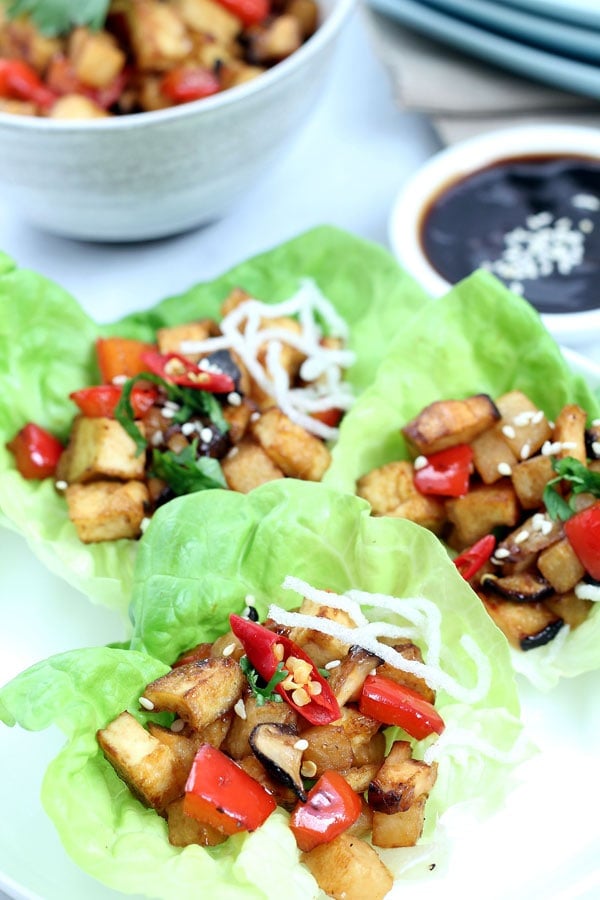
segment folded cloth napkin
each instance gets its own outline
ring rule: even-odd
[[[419,112],[429,117],[443,142],[447,144],[493,129],[524,123],[556,122],[600,127],[600,103],[592,99],[542,85],[480,61],[402,26],[370,8],[365,8],[365,15],[375,51],[389,71],[398,103],[404,110]]]

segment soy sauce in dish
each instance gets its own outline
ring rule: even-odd
[[[600,160],[576,155],[529,155],[504,159],[448,185],[430,202],[420,221],[420,241],[430,263],[449,283],[455,283],[478,268],[487,268],[515,292],[520,293],[542,313],[573,313],[600,307]]]

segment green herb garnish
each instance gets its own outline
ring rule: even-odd
[[[275,672],[269,681],[263,687],[259,682],[264,681],[250,662],[247,656],[242,656],[239,663],[248,681],[250,687],[255,697],[258,706],[262,706],[266,702],[270,700],[277,702],[283,702],[281,696],[275,692],[275,687],[289,675],[288,671],[284,669],[283,661],[279,663]]]
[[[198,441],[194,439],[193,443],[178,453],[169,450],[164,452],[154,449],[152,456],[151,474],[165,481],[177,496],[188,494],[203,490],[215,488],[226,488],[227,486],[219,461],[210,457],[197,457],[197,449]]]
[[[571,517],[576,510],[573,502],[574,496],[583,493],[590,493],[600,498],[600,473],[594,472],[573,457],[566,457],[561,459],[552,459],[553,470],[558,473],[556,477],[550,480],[545,487],[543,497],[547,512],[551,519],[565,521]],[[557,490],[555,486],[563,480],[569,482],[573,496],[570,501],[565,500]]]
[[[54,36],[66,33],[75,26],[80,25],[87,26],[93,29],[99,29],[104,25],[107,15],[110,0],[6,0],[4,4],[7,14],[11,18],[22,15],[29,15],[41,32],[49,36]]]

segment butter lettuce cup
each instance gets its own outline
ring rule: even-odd
[[[433,402],[487,395],[486,405],[514,392],[527,396],[530,411],[507,426],[500,414],[494,421],[508,439],[526,419],[544,422],[550,436],[557,422],[565,422],[564,409],[575,416],[577,440],[547,440],[537,452],[550,458],[577,454],[585,464],[563,462],[589,491],[597,446],[591,438],[600,412],[598,393],[600,379],[593,365],[581,366],[572,352],[563,351],[544,326],[537,312],[519,296],[513,294],[489,273],[479,270],[419,313],[395,339],[374,380],[345,419],[325,483],[340,490],[364,492],[364,476],[404,459],[418,466],[417,454],[402,430]],[[580,567],[575,593],[582,588],[586,613],[572,626],[555,614],[549,640],[523,651],[518,643],[511,653],[514,667],[540,689],[550,689],[560,679],[600,668],[600,607],[593,599],[599,591]],[[518,543],[527,539],[526,516],[539,516],[532,524],[557,530],[551,537],[563,538],[560,515],[552,523],[546,498],[494,533],[501,555],[511,555],[502,542],[513,530]],[[535,455],[524,442],[510,464],[500,462],[497,475],[507,485],[512,477],[512,469]],[[564,494],[568,497],[574,481],[563,481]],[[547,597],[553,593],[543,579],[539,582]],[[444,530],[446,522],[439,531],[442,540],[452,534]],[[514,610],[528,611],[536,606],[524,604]],[[564,519],[574,512],[572,508],[565,511]],[[516,600],[536,600],[526,596]]]
[[[172,663],[200,642],[212,641],[230,630],[230,614],[266,620],[267,615],[285,621],[308,595],[328,599],[355,616],[354,637],[365,643],[365,634],[402,635],[417,646],[422,658],[416,669],[435,685],[435,711],[443,720],[443,730],[415,739],[398,726],[387,729],[388,745],[396,740],[410,742],[413,759],[438,771],[426,803],[424,827],[416,847],[381,850],[381,858],[395,879],[417,880],[440,877],[450,843],[444,821],[458,808],[478,822],[501,806],[511,784],[513,766],[531,753],[519,720],[519,704],[506,643],[433,534],[409,521],[372,517],[364,500],[289,478],[260,487],[248,495],[218,490],[182,497],[159,510],[141,541],[136,562],[132,604],[134,631],[130,649],[108,648],[73,651],[38,664],[17,677],[0,691],[0,713],[4,723],[36,731],[56,723],[67,735],[67,743],[47,771],[41,797],[68,853],[82,869],[116,890],[172,899],[207,891],[209,896],[279,898],[283,884],[288,897],[302,899],[324,896],[301,857],[285,811],[277,808],[255,832],[234,835],[215,848],[170,845],[166,820],[135,798],[100,751],[95,734],[127,709],[137,723],[160,722],[168,728],[174,717],[139,702],[150,681],[168,673]]]
[[[279,304],[298,294],[303,284],[313,284],[328,302],[347,332],[347,347],[354,361],[344,376],[350,391],[357,394],[371,382],[378,364],[394,333],[428,298],[382,248],[335,229],[322,226],[243,263],[213,281],[197,285],[181,295],[170,297],[152,308],[107,325],[94,322],[65,290],[38,274],[17,267],[9,257],[2,257],[0,269],[0,507],[3,524],[21,532],[36,555],[51,569],[96,602],[126,612],[138,539],[123,537],[84,544],[68,514],[64,480],[59,493],[60,476],[28,481],[18,473],[14,454],[6,447],[27,423],[34,423],[65,443],[79,408],[68,395],[102,383],[96,352],[96,340],[117,337],[151,343],[156,341],[157,330],[205,319],[221,320],[221,305],[234,289],[241,288],[265,304]]]

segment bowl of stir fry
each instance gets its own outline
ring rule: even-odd
[[[3,195],[24,217],[42,229],[71,238],[102,241],[127,241],[160,238],[211,222],[225,213],[271,164],[314,109],[332,59],[332,46],[352,6],[352,0],[205,0],[96,0],[82,8],[72,0],[52,4],[0,1],[0,183]]]

